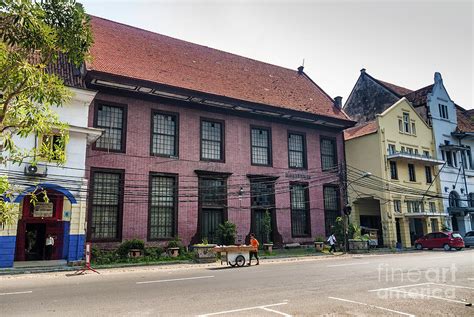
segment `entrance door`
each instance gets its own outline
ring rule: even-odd
[[[398,217],[396,220],[396,232],[397,242],[401,244],[401,235],[400,220]]]
[[[413,245],[415,240],[423,236],[424,235],[422,219],[416,218],[412,219],[410,219],[410,232],[411,244]]]
[[[265,230],[265,224],[264,226],[265,221],[265,217],[266,211],[261,209],[256,209],[258,210],[254,210],[254,217],[255,217],[253,230],[256,236],[257,240],[261,243],[267,243],[271,241],[273,236],[272,233],[272,224],[273,222],[271,216],[272,214],[269,210],[270,220],[270,230],[269,235],[270,236],[266,237]]]
[[[25,241],[25,260],[32,261],[43,260],[45,256],[45,250],[46,228],[46,224],[42,223],[32,223],[26,224]]]
[[[223,223],[223,210],[219,208],[213,209],[207,208],[202,210],[202,217],[201,234],[201,238],[207,238],[209,243],[218,243],[216,233],[219,224]]]

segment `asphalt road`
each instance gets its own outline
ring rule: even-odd
[[[469,304],[474,302],[474,250],[464,250],[460,252],[430,251],[386,255],[318,257],[294,260],[262,260],[260,265],[240,268],[222,268],[220,264],[168,266],[127,269],[103,270],[100,275],[68,276],[64,273],[0,277],[0,316],[259,316],[474,316],[474,308]]]

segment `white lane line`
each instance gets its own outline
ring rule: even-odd
[[[468,304],[468,302],[464,301],[455,300],[437,296],[423,294],[411,292],[408,292],[400,290],[389,290],[390,292],[394,292],[401,293],[413,296],[415,296],[431,298],[448,301],[451,302],[464,304],[463,305]]]
[[[180,281],[189,280],[200,279],[213,278],[216,276],[199,276],[197,277],[182,278],[170,279],[160,280],[148,281],[136,282],[136,284],[143,284],[158,283],[169,282]]]
[[[19,291],[21,292],[16,292],[4,293],[0,293],[0,296],[11,295],[27,294],[32,293],[32,291]]]
[[[406,316],[415,317],[415,315],[394,310],[378,306],[372,305],[366,303],[349,300],[341,298],[331,297],[327,297],[330,299],[357,304],[378,309],[395,313]]]
[[[474,278],[466,278],[469,280],[474,281]]]
[[[280,303],[265,305],[250,307],[225,311],[218,312],[205,314],[201,315],[198,315],[198,317],[204,317],[231,313],[245,311],[257,309],[263,309],[265,308],[283,305],[289,304],[287,302],[283,302],[281,303]]]
[[[427,282],[425,283],[414,284],[398,286],[394,287],[382,288],[370,290],[367,292],[376,292],[384,290],[391,290],[401,288],[410,287],[426,285],[433,284],[429,282]]]
[[[444,284],[436,283],[431,283],[429,284],[436,285],[450,287],[456,288],[469,289],[474,290],[474,287],[461,286],[457,285]]]
[[[370,262],[359,262],[357,263],[351,263],[341,264],[331,265],[327,265],[327,267],[337,267],[348,266],[363,265],[370,264]]]
[[[271,312],[287,317],[291,317],[293,316],[279,311],[278,311],[264,307],[265,308],[261,308],[261,309],[266,311]]]

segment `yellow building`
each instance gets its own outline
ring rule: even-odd
[[[436,198],[441,196],[439,181],[436,176],[440,167],[444,162],[433,158],[435,151],[432,130],[418,114],[406,98],[402,98],[373,120],[345,131],[345,142],[347,169],[348,199],[352,208],[351,221],[363,228],[377,229],[379,245],[395,247],[398,241],[404,247],[411,247],[415,239],[429,232],[441,230],[444,222],[442,199]]]

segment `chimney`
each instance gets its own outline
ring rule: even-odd
[[[342,97],[340,96],[338,96],[334,98],[334,105],[337,109],[341,109],[342,107]]]
[[[298,74],[301,74],[299,75],[303,74],[304,66],[299,66],[298,69]]]

